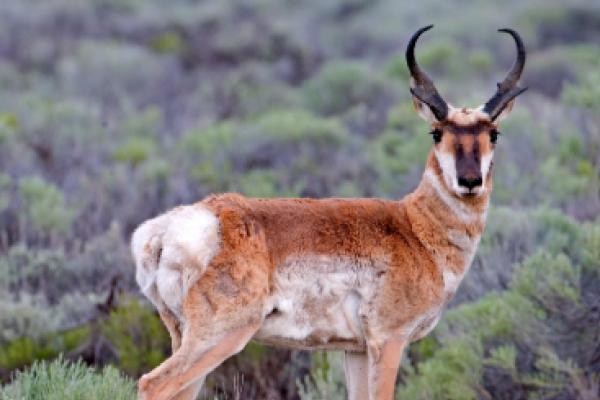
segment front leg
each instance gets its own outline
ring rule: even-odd
[[[348,397],[349,400],[362,400],[369,399],[369,387],[368,383],[369,367],[369,358],[366,352],[359,353],[346,351],[345,354],[345,372],[347,385]]]
[[[377,347],[370,347],[368,353],[348,352],[345,353],[345,371],[347,383],[348,396],[349,400],[392,400],[394,396],[395,382],[403,350],[407,342],[394,339],[390,339],[383,346]]]
[[[369,358],[369,400],[393,400],[397,373],[401,359],[403,350],[407,342],[396,339],[390,339],[377,349],[369,348],[368,354]]]

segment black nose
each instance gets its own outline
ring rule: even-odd
[[[482,181],[481,177],[460,177],[458,180],[459,185],[462,186],[466,187],[470,190],[471,190],[476,187],[482,185]]]

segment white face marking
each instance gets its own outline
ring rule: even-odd
[[[484,192],[486,188],[485,187],[486,181],[490,168],[491,163],[493,158],[493,151],[489,153],[482,156],[481,161],[482,184],[482,185],[480,189],[478,194],[480,194]]]
[[[443,176],[446,186],[460,196],[463,190],[467,193],[466,189],[462,188],[458,185],[458,181],[456,167],[456,163],[454,155],[444,152],[438,151],[438,149],[435,149],[435,153],[439,164],[442,170]]]

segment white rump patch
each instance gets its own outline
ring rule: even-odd
[[[192,205],[177,208],[163,215],[143,223],[134,233],[132,239],[132,248],[136,264],[136,279],[142,291],[154,304],[161,311],[166,307],[176,315],[180,317],[182,301],[189,289],[205,271],[211,259],[220,250],[220,243],[219,220],[212,212],[200,205]]]
[[[134,260],[136,264],[136,280],[141,290],[153,303],[159,310],[162,308],[162,303],[159,298],[156,286],[156,278],[160,254],[162,247],[162,237],[169,223],[169,219],[168,215],[161,215],[142,224],[135,230],[132,236],[131,244]]]

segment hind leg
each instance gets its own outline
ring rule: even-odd
[[[171,338],[173,355],[177,352],[181,346],[182,339],[182,335],[177,322],[169,313],[163,312],[159,312],[161,319],[169,332]],[[195,400],[204,382],[204,377],[201,377],[187,387],[183,389],[174,396],[171,400]]]
[[[178,322],[168,313],[159,311],[159,315],[169,333],[171,338],[172,349],[173,355],[181,346],[182,335],[181,333]]]
[[[198,379],[187,387],[183,389],[170,399],[172,400],[192,400],[196,399],[205,381],[205,377],[203,377]]]
[[[190,396],[195,396],[200,389],[206,375],[226,359],[242,350],[261,325],[261,320],[248,325],[229,330],[226,334],[215,340],[202,340],[202,335],[192,332],[186,332],[182,339],[181,346],[175,354],[155,369],[140,379],[138,396],[139,400],[170,400],[177,394],[176,399],[182,400]]]

